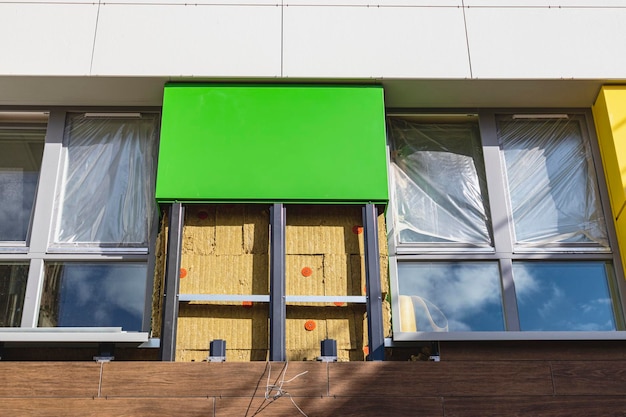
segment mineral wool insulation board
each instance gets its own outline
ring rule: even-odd
[[[170,84],[165,86],[157,179],[156,197],[159,202],[228,202],[385,203],[388,198],[385,141],[383,90],[377,86],[225,85],[185,84]]]

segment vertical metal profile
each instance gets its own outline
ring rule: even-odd
[[[275,203],[270,208],[270,307],[269,315],[270,323],[269,357],[271,361],[286,361],[286,319],[285,286],[286,275],[285,262],[286,258],[285,239],[286,217],[285,208],[283,204]]]
[[[384,360],[384,336],[382,312],[382,297],[378,235],[377,210],[375,204],[366,204],[363,208],[364,242],[367,304],[366,302],[369,353],[368,360],[375,361],[380,361]]]
[[[163,361],[175,361],[176,343],[177,323],[179,307],[179,280],[181,259],[182,237],[184,218],[184,208],[181,203],[177,202],[172,204],[170,212],[167,253],[166,263],[164,301],[162,309],[163,313],[160,346],[160,359]]]

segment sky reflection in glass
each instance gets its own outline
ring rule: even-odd
[[[527,331],[610,331],[616,329],[610,293],[607,281],[607,265],[603,262],[517,262],[512,265],[516,290],[521,329]]]
[[[46,281],[39,324],[41,326],[74,327],[120,327],[128,331],[141,331],[146,289],[146,265],[130,263],[102,264],[67,263],[65,264],[48,264],[46,271]]]
[[[418,331],[438,331],[429,324],[431,318],[422,316],[430,314],[439,327],[443,327],[437,309],[441,311],[447,320],[447,331],[504,331],[500,278],[497,262],[398,262],[399,294],[420,297],[425,303],[413,301],[415,309]]]

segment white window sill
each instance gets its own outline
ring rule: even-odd
[[[127,332],[118,327],[60,327],[58,328],[0,328],[0,342],[64,342],[127,343],[146,343],[149,339],[149,333],[145,332]]]
[[[394,342],[435,341],[506,341],[515,340],[524,341],[543,340],[548,341],[552,340],[556,341],[563,340],[626,340],[626,331],[599,331],[595,332],[591,331],[496,331],[492,332],[394,332],[393,338],[387,338],[384,344],[388,347],[393,347]]]

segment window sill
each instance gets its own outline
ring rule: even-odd
[[[385,345],[388,347],[393,347],[395,342],[434,341],[496,341],[523,340],[527,341],[540,340],[626,340],[626,331],[599,331],[595,332],[591,331],[496,331],[492,332],[395,332],[392,338],[386,339]]]
[[[118,327],[61,327],[57,328],[0,328],[0,342],[64,342],[127,343],[146,343],[149,339],[149,333],[145,332],[127,332]]]

